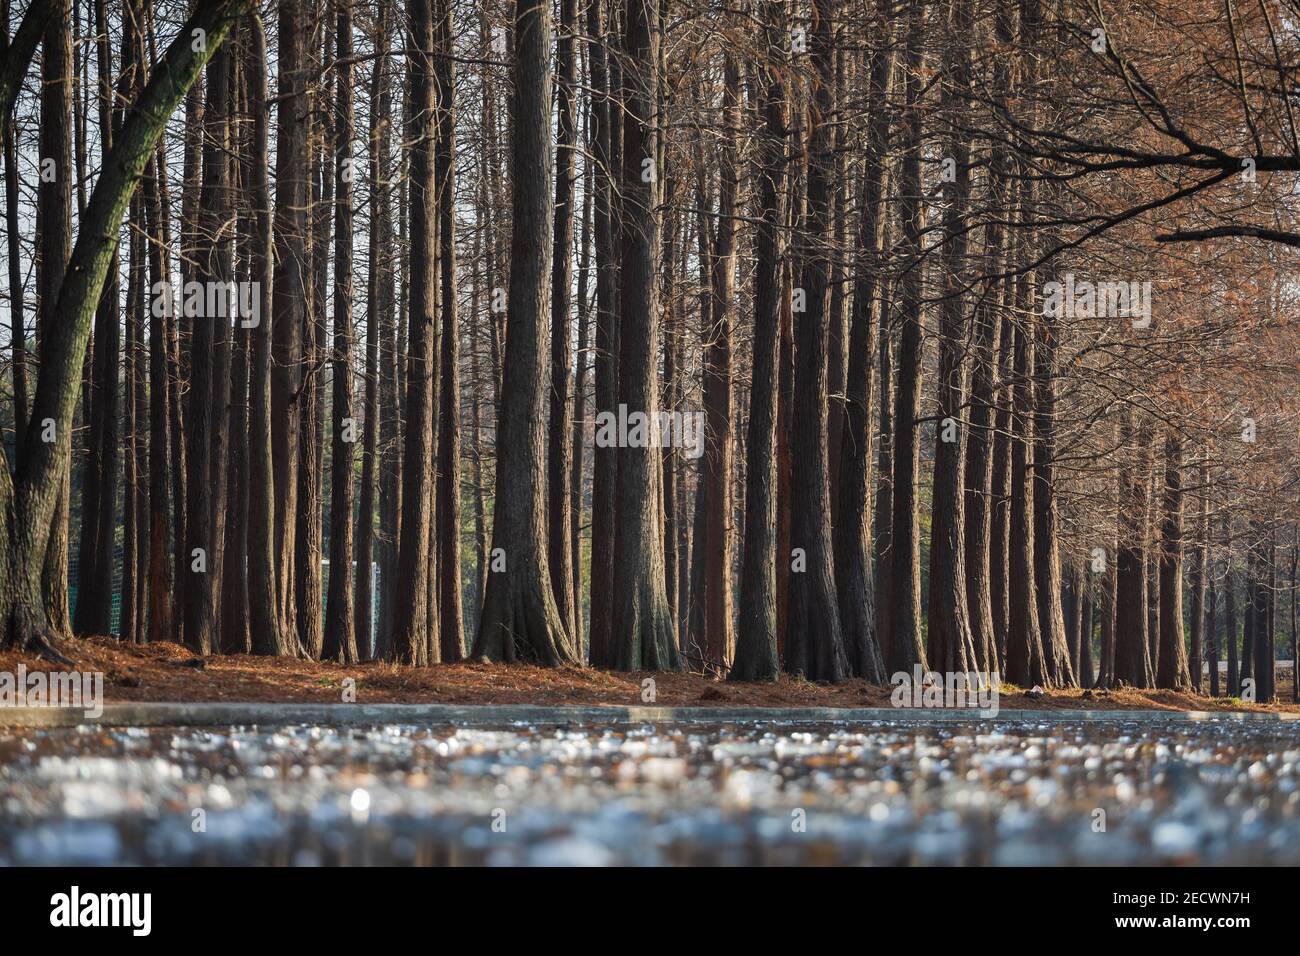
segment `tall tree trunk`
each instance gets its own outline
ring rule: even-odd
[[[492,545],[506,567],[490,572],[473,656],[486,660],[529,660],[548,666],[576,662],[576,651],[555,601],[546,547],[542,413],[547,359],[544,344],[553,220],[552,194],[553,156],[550,146],[551,75],[549,70],[550,4],[522,2],[516,6],[514,36],[515,67],[512,112],[515,124],[512,152],[513,205],[508,328],[498,435],[498,464]]]
[[[455,103],[456,81],[453,41],[452,3],[448,0],[438,0],[436,29],[438,86],[439,90],[437,168],[442,312],[440,414],[438,433],[438,472],[437,517],[440,586],[438,596],[440,655],[441,661],[458,661],[466,655],[462,587],[460,523],[461,467],[458,292],[455,220]]]
[[[1061,598],[1061,569],[1059,547],[1059,519],[1056,502],[1057,491],[1055,473],[1056,439],[1056,402],[1055,389],[1058,318],[1043,311],[1043,320],[1035,324],[1037,338],[1032,355],[1035,401],[1032,458],[1034,540],[1034,576],[1039,624],[1048,678],[1057,686],[1074,686],[1076,682],[1069,656]]]
[[[932,666],[945,673],[969,673],[977,660],[968,610],[965,570],[965,499],[963,490],[966,432],[960,419],[967,397],[967,370],[962,358],[967,334],[966,323],[967,247],[965,215],[970,193],[970,151],[967,137],[958,127],[969,80],[969,55],[966,51],[972,29],[968,0],[954,0],[950,3],[946,29],[948,66],[944,75],[944,111],[950,127],[945,150],[954,167],[944,186],[946,207],[943,225],[946,249],[943,273],[943,296],[939,310],[939,364],[936,388],[940,422],[936,432],[932,502],[928,608],[928,658]]]
[[[6,242],[11,342],[11,377],[14,396],[15,468],[20,464],[19,451],[24,445],[28,420],[29,398],[26,349],[27,336],[23,299],[24,288],[19,211],[19,178],[17,164],[17,126],[13,114],[13,103],[46,24],[60,9],[54,0],[36,0],[29,4],[12,42],[9,35],[10,1],[5,0],[0,15],[0,39],[6,52],[3,96],[0,100],[0,132],[5,172]],[[97,45],[101,55],[99,63],[99,101],[102,136],[107,137],[112,128],[104,119],[110,114],[111,65],[102,52],[109,47],[106,29]],[[79,631],[92,630],[102,625],[102,632],[108,631],[102,600],[90,627],[77,626]],[[105,0],[96,3],[96,13],[103,15]],[[84,583],[79,579],[79,607]]]
[[[275,526],[277,493],[274,480],[272,410],[273,301],[272,296],[272,214],[269,182],[267,65],[266,36],[261,18],[255,15],[249,18],[249,56],[245,71],[252,124],[252,144],[250,160],[250,199],[256,232],[251,247],[250,275],[257,284],[260,322],[251,329],[249,393],[249,479],[248,592],[251,650],[260,655],[282,655],[291,652],[289,633],[279,612],[276,552],[278,545]]]
[[[724,71],[723,129],[719,152],[719,190],[718,215],[713,247],[708,258],[711,271],[709,303],[710,317],[703,358],[704,450],[701,472],[701,498],[696,507],[706,506],[701,524],[703,533],[696,546],[700,558],[699,620],[703,624],[702,633],[692,636],[692,643],[701,648],[707,668],[725,676],[735,655],[732,609],[731,477],[732,465],[732,322],[735,305],[737,170],[739,143],[739,68],[735,58],[727,55]]]
[[[380,608],[376,629],[374,658],[388,661],[394,657],[393,628],[396,614],[399,555],[400,547],[402,448],[400,431],[401,357],[404,351],[397,315],[395,292],[396,273],[391,259],[386,257],[380,262],[379,280],[380,366],[380,467],[379,488],[380,538],[379,556]],[[392,242],[391,141],[393,126],[386,118],[393,112],[391,83],[381,75],[379,125],[374,133],[377,165],[371,189],[377,190],[379,206],[374,215],[372,228],[377,232],[380,248],[389,248]],[[386,17],[393,10],[387,0],[382,0],[381,9]],[[405,222],[405,205],[401,216]]]
[[[84,474],[75,628],[81,634],[107,634],[111,629],[119,437],[119,365],[120,343],[118,256],[115,249],[104,291],[96,312],[87,462]],[[97,0],[95,7],[97,66],[97,94],[101,155],[111,152],[115,125],[111,46],[108,31],[107,0]],[[12,304],[16,331],[14,336],[15,448],[21,448],[26,426],[27,388],[25,366],[25,330],[22,325],[21,301]],[[8,202],[11,284],[21,281],[18,263],[18,211],[16,190]],[[14,146],[9,138],[7,148]]]
[[[785,650],[787,670],[814,680],[841,681],[849,670],[834,583],[828,476],[826,346],[829,316],[829,241],[831,237],[830,195],[833,160],[831,138],[834,0],[818,0],[814,6],[814,29],[809,42],[810,63],[815,74],[807,181],[807,225],[800,254],[807,311],[797,321],[795,387],[791,457],[798,463],[792,478],[793,509],[791,530],[792,556],[789,612]]]
[[[592,190],[585,189],[583,201],[581,254],[577,285],[579,325],[574,386],[572,436],[572,454],[569,509],[571,554],[570,565],[575,608],[572,638],[579,659],[583,659],[584,639],[584,623],[582,589],[582,536],[584,452],[588,355],[591,327],[591,315],[589,290],[592,255]],[[587,112],[587,123],[589,128],[591,113]]]
[[[569,441],[572,428],[572,409],[569,396],[572,376],[571,333],[571,290],[573,274],[573,257],[577,127],[577,59],[575,53],[578,16],[578,0],[561,0],[556,60],[556,87],[557,113],[554,232],[551,265],[551,327],[549,409],[547,449],[547,503],[548,559],[555,599],[567,634],[575,634],[576,598],[573,588],[571,527],[569,517],[572,450]]]
[[[324,9],[313,9],[308,20],[307,68],[311,73],[306,100],[308,112],[307,124],[310,204],[307,220],[307,305],[302,335],[303,380],[297,397],[301,416],[298,438],[298,506],[295,525],[295,620],[299,642],[309,658],[321,658],[324,637],[323,532],[325,453],[325,392],[324,369],[328,359],[327,289],[329,269],[329,242],[333,208],[333,173],[328,157],[331,152],[331,124],[327,121],[328,97],[321,94],[314,77],[324,74],[333,30]]]
[[[660,33],[654,0],[629,0],[626,13],[622,171],[622,252],[618,344],[618,405],[654,417],[659,407],[656,362],[660,319],[656,271],[659,259],[660,227],[656,205],[663,171],[655,168]],[[612,598],[612,666],[624,670],[676,669],[680,663],[665,589],[659,515],[661,505],[657,447],[619,447],[617,454],[616,522]]]
[[[225,297],[230,307],[209,322],[214,324],[210,406],[211,410],[210,455],[208,466],[210,542],[207,577],[213,611],[213,651],[218,649],[221,624],[220,591],[224,575],[225,543],[228,517],[232,512],[228,501],[229,454],[231,419],[233,334],[231,323],[236,303],[232,297]],[[211,247],[218,246],[223,279],[228,284],[234,281],[233,254],[237,227],[233,155],[234,133],[238,115],[236,102],[237,72],[232,42],[227,49],[225,87],[225,169],[222,190],[220,224],[217,231],[206,236]]]
[[[489,227],[485,224],[491,217],[487,201],[487,174],[486,149],[480,152],[475,209],[475,223],[472,260],[476,265],[471,286],[470,315],[474,317],[469,338],[471,380],[474,394],[470,402],[473,499],[473,520],[475,547],[475,573],[469,618],[475,628],[481,612],[486,583],[488,547],[486,520],[487,505],[484,466],[483,405],[496,399],[492,389],[485,384],[486,375],[481,362],[484,340],[490,338],[486,326],[492,326],[492,321],[478,321],[483,314],[483,301],[493,295],[488,283],[491,259]],[[482,24],[482,43],[487,47],[486,25]],[[483,264],[482,272],[478,267],[479,262]]]
[[[173,354],[175,390],[171,397],[173,433],[176,437],[173,447],[173,531],[175,596],[173,603],[173,640],[183,643],[184,617],[184,582],[190,574],[190,558],[185,548],[188,499],[188,466],[187,459],[188,431],[185,427],[188,382],[190,378],[190,343],[193,321],[182,309],[172,324],[175,331],[175,341],[170,344]],[[200,241],[199,224],[202,185],[203,109],[206,98],[202,76],[186,96],[181,195],[180,256],[179,267],[182,282],[186,285],[195,280]],[[163,196],[165,210],[168,199]]]
[[[1289,580],[1291,628],[1291,658],[1292,702],[1300,701],[1300,658],[1297,653],[1300,642],[1300,631],[1297,627],[1297,571],[1300,564],[1300,534],[1292,540],[1290,574]]]
[[[377,56],[371,74],[369,98],[370,110],[368,145],[369,186],[368,203],[369,210],[366,333],[366,358],[363,457],[356,545],[356,598],[354,630],[360,661],[374,657],[374,575],[371,567],[374,557],[380,421],[380,297],[381,275],[385,275],[385,248],[381,235],[388,209],[384,189],[387,154],[385,143],[387,118],[383,105],[388,88],[385,73],[385,61],[388,49],[388,4],[382,1],[378,6],[374,25],[373,44]]]
[[[1193,693],[1202,693],[1203,649],[1205,638],[1205,614],[1206,580],[1209,575],[1208,558],[1208,460],[1203,458],[1200,464],[1197,496],[1198,504],[1190,583],[1190,677]]]
[[[277,105],[275,239],[272,315],[273,338],[271,408],[273,464],[276,490],[275,533],[278,561],[276,577],[280,625],[295,651],[300,653],[294,600],[295,564],[294,530],[298,508],[298,437],[302,406],[298,396],[301,385],[301,332],[305,323],[309,290],[306,213],[310,197],[309,189],[305,43],[307,29],[302,0],[278,0],[278,47],[279,93]]]
[[[991,513],[991,529],[989,559],[990,588],[995,649],[1000,671],[1006,673],[1008,632],[1010,619],[1010,547],[1012,390],[1011,386],[1015,333],[1011,315],[1016,284],[1013,278],[1005,281],[1002,297],[1002,313],[999,319],[998,345],[994,354],[993,427],[990,497],[988,503]],[[1013,238],[1009,244],[1008,265],[1017,262],[1020,243]]]
[[[686,606],[681,610],[685,626],[680,647],[684,663],[689,667],[708,668],[704,643],[706,627],[705,617],[706,523],[713,508],[710,483],[704,480],[704,465],[696,467],[695,493],[691,520],[691,551],[688,558],[688,573],[684,576],[687,586],[681,595]],[[698,213],[695,219],[695,241],[698,272],[698,343],[705,356],[701,366],[701,380],[708,376],[708,343],[712,324],[713,250],[712,182],[706,167],[702,128],[697,128],[692,138],[696,161],[695,203]],[[704,95],[701,88],[695,91],[697,102]],[[683,336],[687,324],[682,320]],[[682,269],[686,270],[687,262],[682,261]]]
[[[753,360],[746,453],[745,519],[740,582],[741,595],[735,660],[729,678],[737,680],[774,680],[779,676],[777,601],[776,461],[774,455],[777,409],[776,369],[781,307],[779,277],[785,194],[786,89],[778,70],[760,72],[760,108],[762,125],[756,156],[758,219],[755,243]],[[784,0],[765,0],[759,11],[766,54],[780,63],[786,26]]]
[[[893,663],[892,657],[894,648],[892,618],[894,604],[892,536],[893,500],[893,409],[896,372],[894,362],[896,338],[892,306],[893,283],[886,272],[882,281],[877,359],[879,366],[878,402],[879,436],[877,452],[877,472],[873,521],[874,525],[875,597],[875,631],[887,673]],[[886,215],[884,249],[888,249],[891,232],[890,216]]]
[[[1220,657],[1220,642],[1217,621],[1218,588],[1213,547],[1208,545],[1205,552],[1207,587],[1207,593],[1205,617],[1205,636],[1207,643],[1207,653],[1209,676],[1209,692],[1211,697],[1217,697],[1221,694],[1219,665]]]
[[[59,10],[46,24],[42,44],[40,150],[42,160],[54,160],[54,177],[48,181],[43,174],[38,189],[38,347],[42,365],[46,360],[46,346],[56,314],[57,301],[69,262],[71,243],[72,187],[72,103],[74,69],[71,32],[72,0],[59,0]],[[68,531],[70,492],[71,445],[58,434],[55,441],[61,450],[59,470],[53,479],[58,489],[48,545],[43,554],[42,586],[44,611],[50,631],[60,636],[72,633],[68,605]],[[33,412],[32,423],[38,434],[45,431],[47,422]]]
[[[430,619],[427,582],[429,576],[432,479],[428,466],[433,446],[435,350],[436,248],[436,193],[433,158],[436,129],[434,106],[433,21],[431,0],[415,0],[408,6],[411,114],[406,136],[410,145],[409,198],[410,262],[405,414],[406,429],[402,476],[402,512],[397,585],[398,600],[394,616],[394,646],[397,657],[408,664],[427,663],[428,637],[435,622]]]
[[[921,637],[919,511],[918,489],[922,343],[924,262],[921,257],[924,214],[920,166],[923,143],[921,95],[925,17],[923,4],[914,1],[909,7],[904,59],[905,96],[904,155],[901,164],[900,201],[899,212],[908,259],[900,283],[902,325],[897,364],[897,385],[893,418],[892,529],[890,547],[892,554],[891,584],[894,594],[888,619],[891,634],[888,664],[891,671],[911,671],[914,665],[927,666]]]
[[[613,35],[616,27],[612,3],[592,0],[587,11],[587,33],[592,39],[589,55],[594,118],[591,125],[593,189],[596,198],[595,221],[595,247],[597,267],[597,304],[594,365],[594,413],[614,414],[618,399],[618,328],[616,322],[619,276],[619,265],[615,250],[619,219],[619,198],[614,183],[622,152],[621,134],[622,112],[617,101],[616,58],[606,55],[604,36]],[[618,462],[617,449],[596,443],[593,452],[590,594],[602,596],[611,594],[614,586],[614,559]],[[592,665],[608,668],[614,660],[613,601],[599,600],[592,601],[588,656]]]
[[[1047,686],[1050,681],[1045,657],[1036,597],[1033,509],[1030,462],[1033,430],[1032,417],[1033,402],[1031,379],[1033,341],[1026,321],[1013,323],[1014,346],[1013,350],[1014,384],[1010,393],[1012,423],[1009,516],[1008,602],[1007,643],[1005,672],[1010,681],[1017,684]],[[1022,276],[1017,282],[1017,307],[1023,317],[1029,296],[1027,279]]]
[[[249,485],[249,377],[251,346],[250,326],[254,319],[253,306],[244,311],[242,300],[236,299],[235,328],[230,347],[228,454],[225,469],[227,504],[227,525],[222,553],[219,609],[220,647],[222,653],[245,654],[251,649],[248,599]],[[247,87],[243,75],[248,59],[242,54],[243,42],[241,36],[232,55],[232,87],[233,93],[232,146],[236,151],[232,181],[232,191],[237,209],[237,256],[234,279],[241,284],[252,282],[251,261],[258,235],[251,208],[243,199],[248,193],[251,170],[247,167],[248,144],[242,119],[247,113]]]
[[[1230,513],[1225,512],[1223,521],[1224,525],[1224,544],[1225,566],[1224,578],[1225,626],[1225,639],[1227,647],[1227,696],[1239,697],[1242,690],[1238,651],[1238,636],[1236,606],[1236,593],[1234,565],[1232,549],[1232,519]]]
[[[221,389],[220,326],[229,326],[224,314],[194,316],[189,344],[190,392],[186,418],[187,462],[186,553],[190,561],[184,581],[184,641],[194,652],[205,656],[214,650],[217,620],[216,594],[212,579],[218,572],[218,501],[212,478],[219,471],[224,474],[225,458],[215,453],[225,406],[215,404]],[[223,46],[214,56],[207,71],[202,192],[198,227],[205,251],[198,256],[195,279],[207,289],[227,288],[233,277],[230,256],[230,148],[231,78],[229,49]]]
[[[128,217],[128,274],[125,325],[124,397],[125,401],[124,429],[125,445],[123,491],[123,566],[121,590],[121,639],[137,644],[141,639],[143,612],[140,601],[142,538],[140,500],[139,408],[136,399],[140,373],[141,318],[144,310],[144,250],[141,243],[143,224],[142,205],[137,191],[130,203]]]
[[[149,322],[150,392],[149,490],[149,588],[147,640],[152,643],[168,640],[171,635],[172,566],[168,552],[168,525],[171,506],[171,488],[168,481],[168,468],[171,457],[171,442],[179,439],[170,429],[169,392],[171,388],[167,329],[174,320],[169,298],[165,296],[160,308],[156,301]],[[162,183],[166,175],[164,152],[161,146],[153,159],[151,174],[145,178],[144,187],[148,237],[149,278],[152,288],[170,288],[170,245],[163,220]]]
[[[677,305],[676,275],[679,268],[679,247],[687,244],[677,240],[684,217],[670,213],[676,188],[676,177],[668,170],[665,197],[666,218],[662,251],[663,292],[664,300],[663,395],[667,411],[683,411],[684,371],[678,366],[679,343],[686,335],[684,310]],[[680,570],[678,563],[677,541],[681,530],[678,526],[681,508],[679,497],[685,494],[684,482],[679,480],[678,453],[674,448],[666,446],[661,450],[662,476],[663,543],[665,559],[665,587],[677,641],[684,654],[689,638],[687,631],[680,626],[689,603],[689,596],[679,590]]]
[[[354,619],[353,588],[353,560],[354,450],[356,430],[353,408],[353,234],[353,166],[352,146],[354,115],[352,82],[352,0],[334,0],[336,17],[334,176],[335,224],[334,285],[334,344],[332,394],[332,449],[330,533],[330,573],[322,657],[349,663],[358,660],[356,623]],[[357,579],[369,579],[368,561],[358,562]]]

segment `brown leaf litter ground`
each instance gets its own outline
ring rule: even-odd
[[[104,672],[107,702],[227,702],[340,703],[345,679],[355,678],[358,703],[520,704],[641,706],[643,678],[654,677],[657,706],[818,707],[889,707],[892,688],[873,686],[856,679],[832,685],[785,677],[774,683],[731,683],[692,673],[614,673],[583,666],[551,669],[522,664],[490,664],[468,661],[421,668],[387,663],[339,664],[294,659],[239,655],[196,658],[188,648],[172,643],[130,645],[108,637],[69,641],[64,648],[75,660],[79,670]],[[1231,710],[1300,712],[1300,706],[1291,702],[1291,684],[1279,676],[1279,699],[1285,703],[1263,705],[1172,691],[1122,689],[1109,692],[1058,690],[1033,698],[1020,689],[1004,685],[999,705],[1002,709],[1075,710]],[[0,671],[15,672],[20,662],[30,671],[61,669],[28,653],[0,652]]]

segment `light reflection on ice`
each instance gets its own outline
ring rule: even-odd
[[[734,863],[1008,864],[1300,863],[1300,753],[1290,726],[1229,721],[1061,724],[1010,721],[926,726],[894,721],[850,725],[626,726],[406,726],[118,730],[90,727],[0,735],[0,864],[210,863],[559,865]]]

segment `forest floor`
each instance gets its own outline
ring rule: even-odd
[[[344,679],[355,678],[357,703],[412,703],[642,706],[642,680],[654,678],[656,706],[835,707],[890,707],[891,687],[873,686],[856,679],[833,685],[786,677],[775,683],[729,683],[690,673],[618,673],[579,667],[548,669],[529,665],[462,662],[421,668],[380,662],[353,665],[243,655],[196,658],[187,648],[173,643],[133,645],[107,638],[88,638],[68,645],[79,670],[104,673],[104,697],[107,702],[230,702],[334,703],[342,700]],[[1108,692],[1066,689],[1031,697],[1022,689],[1003,684],[1000,709],[1069,710],[1231,710],[1300,712],[1300,704],[1291,703],[1291,680],[1278,673],[1278,704],[1265,705],[1170,691],[1124,689]],[[0,652],[0,671],[15,673],[20,663],[30,672],[59,670],[59,666],[25,653]]]

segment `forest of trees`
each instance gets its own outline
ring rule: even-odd
[[[4,176],[3,362],[0,366],[0,644],[75,661],[77,635],[183,643],[196,654],[250,654],[429,665],[469,658],[634,670],[692,669],[722,678],[886,681],[894,671],[994,672],[1023,687],[1155,687],[1274,699],[1276,660],[1295,660],[1300,519],[1300,334],[1291,266],[1300,243],[1300,3],[1291,0],[583,0],[0,0],[0,122]],[[660,423],[702,421],[701,443],[670,442]]]

